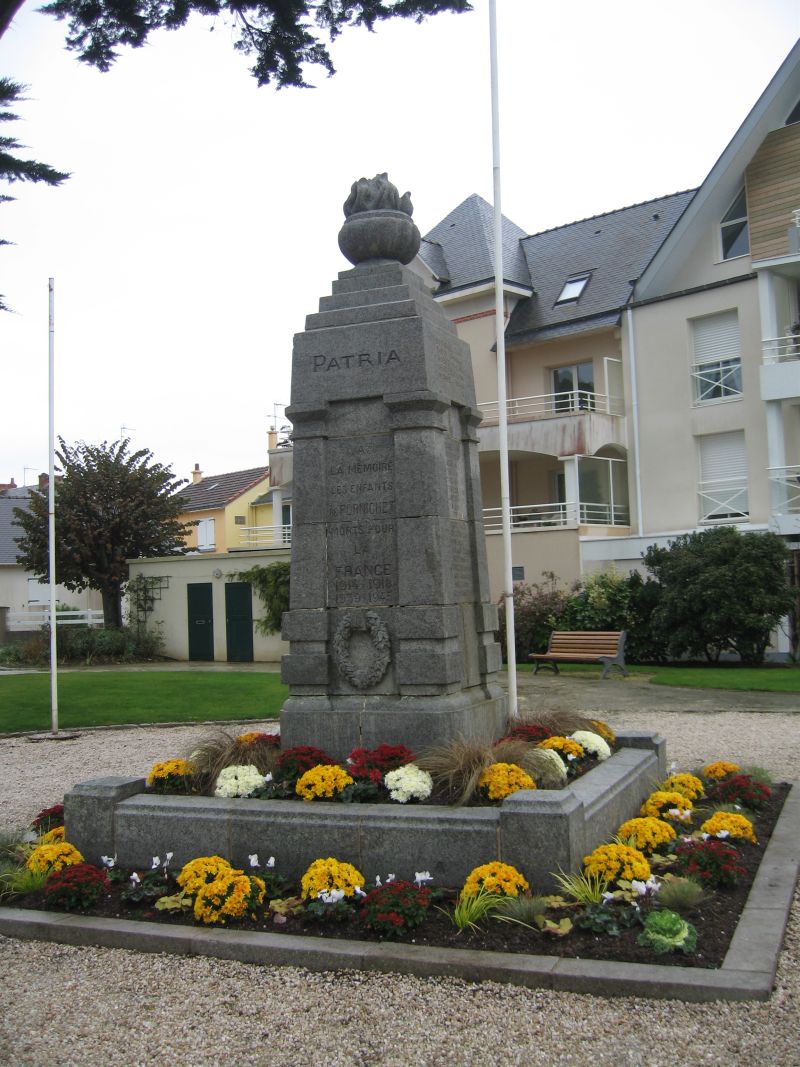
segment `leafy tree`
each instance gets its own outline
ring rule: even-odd
[[[249,583],[265,608],[265,616],[255,622],[255,627],[258,632],[267,635],[280,631],[283,613],[289,610],[290,594],[290,561],[277,561],[269,565],[255,565],[247,570],[229,575],[230,582],[236,580]]]
[[[121,596],[129,573],[128,558],[182,554],[187,551],[185,540],[192,524],[182,524],[178,518],[182,508],[174,493],[184,481],[175,479],[170,468],[152,462],[152,453],[145,449],[129,454],[129,439],[95,446],[80,442],[70,447],[59,437],[60,450],[56,453],[62,474],[56,484],[56,581],[71,590],[96,589],[102,594],[105,627],[121,627]],[[17,539],[20,563],[43,580],[49,580],[48,529],[48,494],[35,491],[31,493],[29,510],[15,508],[15,522],[23,529],[23,536]]]
[[[326,45],[319,32],[334,40],[347,26],[363,26],[372,31],[379,22],[398,17],[423,21],[425,17],[446,11],[459,13],[471,10],[469,0],[123,0],[52,0],[40,9],[68,23],[66,43],[84,62],[106,72],[118,56],[119,46],[142,47],[154,30],[184,27],[192,14],[227,19],[238,31],[233,47],[254,59],[251,70],[260,86],[273,82],[279,86],[308,86],[303,75],[304,64],[320,65],[330,74],[336,73]],[[21,4],[21,0],[0,0],[0,36]]]
[[[0,180],[7,183],[22,182],[45,183],[52,186],[58,185],[70,176],[66,173],[58,171],[46,164],[33,160],[20,158],[12,153],[24,147],[15,138],[8,136],[0,136]],[[8,110],[9,107],[24,100],[23,94],[27,87],[9,78],[0,77],[0,122],[9,122],[18,120],[19,116]],[[11,201],[16,198],[7,194],[0,194],[0,203]],[[9,311],[0,293],[0,310]],[[7,240],[0,238],[0,245],[9,244]],[[0,18],[0,33],[2,26],[2,18]]]
[[[704,655],[709,661],[717,662],[723,652],[736,652],[744,663],[755,664],[762,662],[772,631],[791,608],[794,598],[787,580],[788,553],[782,538],[772,533],[741,533],[733,527],[719,527],[678,537],[665,548],[651,546],[643,555],[644,562],[661,585],[661,595],[653,613],[654,624],[666,638],[671,656]]]
[[[653,624],[653,614],[661,593],[660,585],[652,580],[645,581],[637,571],[622,575],[613,570],[587,575],[568,601],[557,628],[569,630],[602,631],[625,630],[627,634],[625,655],[627,662],[662,662],[666,657],[666,646],[658,630]]]

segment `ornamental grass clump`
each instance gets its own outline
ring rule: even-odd
[[[692,802],[680,793],[673,791],[656,790],[652,793],[640,807],[640,816],[666,819],[677,822],[690,822],[693,808]]]
[[[530,886],[522,873],[512,866],[498,861],[493,861],[474,868],[468,876],[461,891],[460,898],[475,896],[481,893],[497,894],[501,896],[516,896],[520,893],[528,893]]]
[[[191,794],[195,789],[193,764],[185,759],[176,758],[154,764],[147,778],[147,785],[153,792],[161,794],[175,793],[184,794]]]
[[[47,876],[42,889],[48,905],[68,911],[86,911],[95,906],[99,899],[110,891],[111,884],[105,871],[89,863],[84,862],[51,871]]]
[[[747,774],[736,774],[712,783],[707,790],[708,799],[715,804],[737,804],[754,811],[760,811],[772,796],[772,791],[769,786],[756,780]]]
[[[693,911],[706,897],[705,890],[698,880],[691,876],[684,877],[667,874],[663,878],[657,898],[657,905],[680,913]]]
[[[33,850],[28,857],[26,863],[27,869],[34,873],[48,873],[84,862],[84,857],[74,846],[66,842],[55,842],[57,843],[40,845]]]
[[[315,860],[307,869],[301,880],[301,894],[303,898],[313,900],[327,893],[340,892],[348,899],[362,894],[365,879],[361,872],[349,863],[339,861],[332,857]]]
[[[536,743],[517,738],[506,738],[497,743],[492,749],[494,762],[515,764],[533,778],[538,788],[549,789],[560,789],[567,783],[566,766],[559,754],[552,750],[539,748]]]
[[[235,737],[219,729],[215,734],[207,738],[192,751],[190,759],[194,769],[195,789],[206,795],[212,792],[222,769],[231,766],[252,765],[263,775],[274,774],[279,754],[280,734],[269,734],[258,731],[252,731]]]
[[[423,801],[429,798],[433,790],[433,779],[430,773],[423,770],[415,764],[410,763],[393,770],[386,774],[383,784],[388,791],[390,799],[398,803],[406,803],[416,801]]]
[[[697,776],[687,773],[676,773],[670,775],[659,787],[661,791],[679,793],[685,798],[692,802],[703,797],[705,793],[704,783]]]
[[[427,916],[431,901],[431,891],[426,887],[405,881],[394,881],[370,891],[362,900],[360,914],[362,919],[367,927],[388,939],[400,938],[403,934],[421,925]]]
[[[676,839],[676,832],[670,824],[661,819],[649,816],[629,819],[618,828],[616,836],[620,843],[629,844],[648,856],[663,846],[667,846]]]
[[[742,856],[735,847],[722,840],[710,838],[706,840],[685,840],[678,845],[675,851],[675,872],[681,876],[694,878],[702,885],[714,888],[735,886],[746,872],[740,861]]]
[[[222,798],[241,798],[251,796],[265,785],[265,777],[254,765],[234,765],[223,768],[218,775],[214,789],[214,796]]]
[[[757,843],[752,822],[743,815],[727,812],[717,812],[704,822],[700,826],[700,831],[712,837],[723,839],[729,837],[751,843]]]
[[[609,883],[623,879],[629,881],[635,880],[645,882],[651,877],[651,870],[647,858],[640,850],[621,844],[606,844],[598,847],[589,855],[584,857],[584,873],[588,876],[594,876],[602,879]]]
[[[341,766],[324,764],[312,768],[301,775],[296,784],[294,792],[305,801],[311,801],[319,799],[334,799],[338,796],[349,786],[353,784],[353,779]]]
[[[433,781],[433,794],[438,802],[460,806],[469,801],[475,794],[481,774],[495,759],[492,746],[484,741],[459,737],[428,750],[417,758],[416,766],[430,774]]]
[[[512,763],[495,763],[486,768],[479,779],[478,786],[480,792],[487,800],[498,801],[520,790],[531,790],[536,788],[536,782],[520,767]]]
[[[718,780],[739,772],[742,770],[741,766],[733,762],[720,760],[704,766],[701,772],[702,777],[706,779]]]

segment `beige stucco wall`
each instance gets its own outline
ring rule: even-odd
[[[519,348],[510,348],[508,354],[510,384],[509,397],[538,396],[553,393],[552,370],[559,367],[592,361],[596,393],[605,393],[604,357],[621,359],[619,330],[606,329],[573,335]]]
[[[169,557],[131,561],[130,574],[132,578],[138,574],[148,577],[160,577],[169,579],[169,587],[161,592],[161,599],[156,600],[153,613],[148,617],[148,628],[159,627],[163,635],[165,655],[176,660],[188,660],[189,651],[188,630],[187,588],[190,583],[212,583],[214,627],[214,660],[227,661],[225,613],[225,584],[229,575],[256,565],[268,565],[278,560],[289,560],[289,550],[263,552],[202,554],[193,556]],[[254,659],[258,662],[279,662],[282,655],[288,653],[288,644],[283,642],[279,634],[264,636],[254,631]],[[259,619],[263,613],[261,602],[253,596],[253,619]]]
[[[699,518],[697,487],[699,476],[699,436],[743,429],[745,436],[749,482],[748,488],[751,522],[766,522],[769,506],[766,476],[767,458],[765,412],[760,396],[759,374],[761,347],[756,281],[751,280],[644,306],[634,310],[641,476],[643,503],[643,533],[653,533],[697,526]],[[741,336],[743,397],[695,405],[691,375],[692,347],[691,319],[736,308]]]
[[[544,571],[553,571],[565,583],[570,584],[580,576],[580,559],[578,533],[577,529],[564,529],[556,531],[545,530],[526,532],[515,532],[512,537],[512,566],[524,566],[524,581],[531,583],[540,582]],[[491,599],[496,602],[503,593],[503,555],[502,536],[498,534],[488,534],[486,540]]]

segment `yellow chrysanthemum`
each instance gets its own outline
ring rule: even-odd
[[[631,819],[622,824],[617,831],[617,836],[627,842],[632,842],[633,847],[646,854],[650,854],[661,846],[675,839],[677,835],[673,827],[662,819],[651,817],[640,817]]]
[[[147,779],[147,785],[152,786],[155,782],[168,780],[174,778],[185,778],[189,777],[193,774],[194,768],[192,763],[183,759],[176,758],[165,761],[157,762],[152,768]]]
[[[641,806],[639,815],[667,819],[680,822],[686,821],[690,818],[693,807],[692,801],[676,791],[669,791],[659,790],[652,793]]]
[[[248,914],[255,920],[255,908],[264,901],[266,889],[264,881],[253,875],[246,875],[240,870],[229,868],[219,872],[217,878],[201,886],[197,893],[194,903],[194,915],[196,920],[208,924],[218,924],[223,925],[228,918],[241,918]]]
[[[679,793],[687,799],[693,802],[704,795],[704,787],[702,781],[697,777],[688,773],[677,773],[671,775],[661,784],[660,789],[667,792],[672,791]]]
[[[491,765],[483,771],[479,779],[478,786],[490,800],[501,800],[519,790],[531,790],[537,788],[534,779],[518,765],[500,762]]]
[[[48,831],[39,838],[39,843],[40,845],[57,843],[65,840],[65,830],[64,826],[58,826]]]
[[[741,771],[741,766],[733,762],[720,760],[711,763],[705,766],[701,772],[703,776],[708,779],[718,780]]]
[[[40,845],[32,851],[26,862],[27,869],[35,873],[52,872],[70,866],[84,862],[84,857],[75,847],[64,841]]]
[[[616,734],[608,724],[601,720],[590,720],[595,732],[599,734],[605,740],[611,745],[616,744]]]
[[[332,857],[315,860],[306,871],[301,880],[301,894],[303,898],[316,899],[320,892],[328,892],[332,890],[339,890],[344,892],[346,897],[354,897],[356,888],[362,889],[365,881],[364,876],[355,867],[348,863],[339,861]]]
[[[717,812],[702,824],[701,831],[715,837],[721,833],[725,836],[757,844],[752,822],[744,816],[736,813],[726,812]]]
[[[514,897],[529,890],[529,884],[523,875],[514,867],[498,861],[494,861],[477,867],[470,873],[465,882],[461,892],[462,897],[476,896],[481,891]]]
[[[647,881],[651,874],[650,866],[644,854],[639,850],[626,845],[614,844],[607,844],[599,847],[584,859],[584,871],[587,876],[597,876],[608,882],[613,882],[619,879]]]
[[[538,748],[555,750],[562,754],[565,758],[571,756],[577,759],[583,758],[585,754],[583,747],[577,742],[572,739],[561,736],[552,736],[537,744]]]
[[[353,783],[353,778],[342,768],[336,765],[318,765],[305,772],[298,780],[295,789],[296,793],[306,801],[310,801],[320,798],[331,798]]]
[[[232,870],[231,865],[223,858],[217,855],[195,858],[184,865],[176,879],[178,885],[188,894],[194,896],[206,885],[216,880],[222,873]]]

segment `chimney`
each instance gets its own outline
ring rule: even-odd
[[[10,483],[9,488],[12,489],[16,489],[17,485],[13,476],[12,476],[10,480]]]
[[[199,483],[203,477],[202,471],[200,470],[199,463],[196,463],[193,471],[192,472],[192,483],[195,484]]]
[[[49,475],[46,473],[40,473],[38,477],[38,489],[42,492],[48,488],[49,480]]]
[[[277,446],[278,434],[274,427],[270,427],[268,431],[268,451],[274,450]]]

